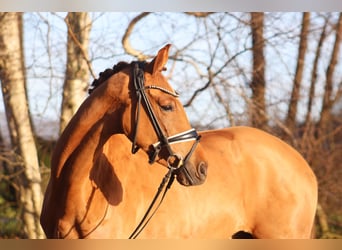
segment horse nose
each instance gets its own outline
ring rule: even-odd
[[[206,179],[207,175],[207,163],[202,161],[202,162],[199,163],[197,169],[197,175],[200,180],[203,181]]]

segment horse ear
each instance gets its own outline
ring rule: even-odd
[[[165,67],[166,62],[167,64],[168,58],[168,54],[171,44],[168,44],[159,50],[157,55],[156,56],[151,62],[149,65],[149,71],[152,73],[150,74],[154,74],[157,72],[161,72]]]

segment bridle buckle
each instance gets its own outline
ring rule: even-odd
[[[167,165],[169,169],[173,169],[173,170],[177,169],[183,165],[184,164],[183,159],[183,157],[179,155],[175,154],[171,155],[167,158]]]

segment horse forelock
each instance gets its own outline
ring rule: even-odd
[[[102,72],[100,72],[99,77],[96,79],[94,79],[88,91],[89,95],[90,94],[99,86],[103,83],[107,81],[111,76],[121,71],[125,68],[129,66],[130,64],[122,61],[113,66],[113,68],[108,68],[106,69]]]

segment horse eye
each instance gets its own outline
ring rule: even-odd
[[[160,105],[161,109],[164,111],[173,111],[174,109],[173,105],[172,104],[169,104],[165,105]]]

